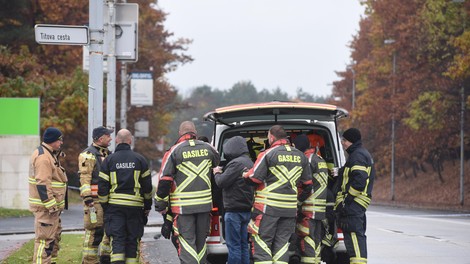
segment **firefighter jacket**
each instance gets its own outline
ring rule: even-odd
[[[98,187],[98,192],[99,202],[105,205],[110,204],[118,206],[143,207],[146,210],[150,210],[152,202],[152,185],[150,173],[146,159],[141,155],[131,150],[129,144],[122,143],[117,145],[115,153],[111,154],[105,159],[101,165],[101,170],[99,174]]]
[[[162,211],[166,209],[169,201],[171,207],[171,211],[176,214],[192,214],[197,213],[210,212],[212,208],[211,183],[212,168],[216,167],[219,163],[220,157],[218,153],[210,144],[196,139],[196,135],[192,133],[187,133],[180,137],[175,145],[170,148],[164,155],[161,168],[157,176],[159,180],[158,188],[155,197],[157,211]]]
[[[350,205],[353,201],[361,206],[366,210],[371,202],[373,183],[375,176],[374,162],[370,154],[362,145],[362,141],[360,140],[351,145],[346,151],[349,155],[344,167],[340,184],[341,184],[336,199],[335,208],[341,210],[346,205]]]
[[[84,201],[91,200],[98,197],[98,179],[102,161],[110,154],[110,151],[106,148],[93,143],[79,154],[78,161],[80,180],[80,195]]]
[[[299,183],[304,184],[303,190],[310,193],[312,185],[312,176],[306,156],[299,150],[291,146],[286,138],[274,142],[271,147],[259,155],[253,167],[244,176],[258,185],[255,194],[254,208],[267,215],[283,217],[295,217],[297,212],[298,188]],[[299,200],[303,201],[307,196]]]
[[[244,138],[240,136],[236,136],[229,139],[223,146],[224,157],[229,161],[224,167],[222,173],[214,176],[217,186],[223,189],[223,196],[224,210],[230,212],[250,212],[252,207],[254,191],[254,187],[250,185],[246,184],[245,180],[242,178],[242,174],[245,168],[253,168],[253,162],[249,156],[249,152]]]
[[[63,210],[65,206],[65,196],[67,187],[66,185],[68,180],[64,169],[61,165],[59,159],[60,152],[54,151],[52,149],[48,144],[42,143],[33,153],[30,159],[29,180],[29,202],[31,211],[52,211]]]
[[[307,199],[302,203],[301,210],[303,215],[307,217],[312,219],[321,220],[325,219],[326,215],[326,201],[327,195],[328,173],[328,169],[327,164],[324,159],[320,156],[316,154],[314,149],[308,149],[305,153],[308,159],[313,176],[313,188],[311,193]]]

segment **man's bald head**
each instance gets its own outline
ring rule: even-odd
[[[181,123],[179,129],[179,135],[181,136],[187,133],[192,133],[197,134],[196,128],[194,123],[190,121],[185,121]]]
[[[130,131],[126,129],[120,129],[116,135],[116,143],[118,144],[125,143],[131,145],[132,141],[132,135]]]

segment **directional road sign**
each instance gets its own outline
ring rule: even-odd
[[[41,44],[64,45],[87,45],[89,42],[89,32],[88,27],[84,26],[55,25],[47,24],[36,24],[35,27],[35,39],[37,43]]]

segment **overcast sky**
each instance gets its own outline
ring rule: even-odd
[[[330,95],[333,81],[339,80],[334,71],[343,71],[350,62],[350,49],[347,47],[359,30],[359,21],[364,12],[364,7],[359,4],[358,0],[199,0],[158,0],[158,6],[168,14],[164,27],[177,36],[194,40],[186,53],[193,57],[194,61],[179,68],[166,76],[170,83],[183,93],[201,85],[205,85],[224,90],[229,89],[238,81],[251,81],[258,91],[265,89],[272,90],[278,87],[292,96],[299,87],[312,94],[321,96]]]

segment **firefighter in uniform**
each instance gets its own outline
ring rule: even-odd
[[[33,263],[56,263],[58,252],[60,248],[59,244],[62,230],[61,225],[60,215],[65,206],[65,201],[67,178],[64,168],[60,165],[59,156],[63,156],[60,150],[63,141],[63,137],[61,131],[54,127],[48,127],[43,134],[43,143],[33,152],[30,160],[29,187],[29,197],[30,211],[33,212],[35,219],[35,235]]]
[[[84,203],[84,223],[85,233],[82,254],[82,263],[85,264],[109,263],[110,253],[109,238],[104,234],[103,217],[103,210],[98,199],[98,181],[101,164],[104,159],[110,154],[108,147],[111,141],[111,133],[115,131],[101,126],[94,129],[92,135],[93,143],[79,154],[78,161],[80,180],[80,194]]]
[[[310,148],[310,143],[307,137],[303,134],[296,137],[293,142],[295,147],[304,152],[309,162],[314,179],[312,192],[308,198],[301,205],[298,216],[297,223],[297,233],[300,238],[301,263],[308,263],[321,264],[321,259],[322,241],[325,234],[326,220],[326,206],[327,194],[328,172],[328,168],[324,159],[320,156],[315,148]]]
[[[248,183],[256,184],[254,205],[252,211],[252,218],[248,226],[248,230],[251,234],[252,250],[255,263],[288,263],[289,259],[288,249],[290,236],[295,230],[295,220],[298,201],[303,201],[310,195],[312,187],[312,176],[306,156],[299,150],[291,146],[284,128],[276,124],[268,131],[268,137],[270,148],[259,154],[253,168],[243,174]],[[298,187],[302,184],[303,193],[298,194]]]
[[[109,155],[102,163],[98,184],[98,191],[99,199],[105,211],[105,230],[111,241],[111,263],[121,264],[128,263],[139,263],[140,242],[152,203],[152,184],[150,172],[146,159],[141,155],[131,150],[132,138],[132,134],[126,129],[121,129],[116,135],[116,148],[115,153]]]
[[[183,121],[179,128],[179,133],[180,137],[175,145],[165,153],[160,171],[158,175],[159,181],[158,188],[155,197],[156,202],[155,210],[163,214],[167,211],[168,203],[170,200],[171,210],[174,215],[173,222],[173,228],[178,244],[178,253],[181,263],[206,263],[206,239],[209,233],[210,227],[210,212],[212,208],[211,185],[211,176],[212,168],[218,166],[220,159],[218,152],[209,144],[196,139],[196,129],[194,123],[189,121]]]
[[[342,140],[342,144],[344,148],[349,155],[345,164],[342,176],[340,189],[337,194],[335,206],[338,224],[343,231],[344,241],[351,263],[360,264],[367,263],[366,224],[366,211],[371,201],[373,184],[375,176],[374,163],[370,154],[362,145],[361,134],[359,130],[355,128],[350,128],[343,133]]]

